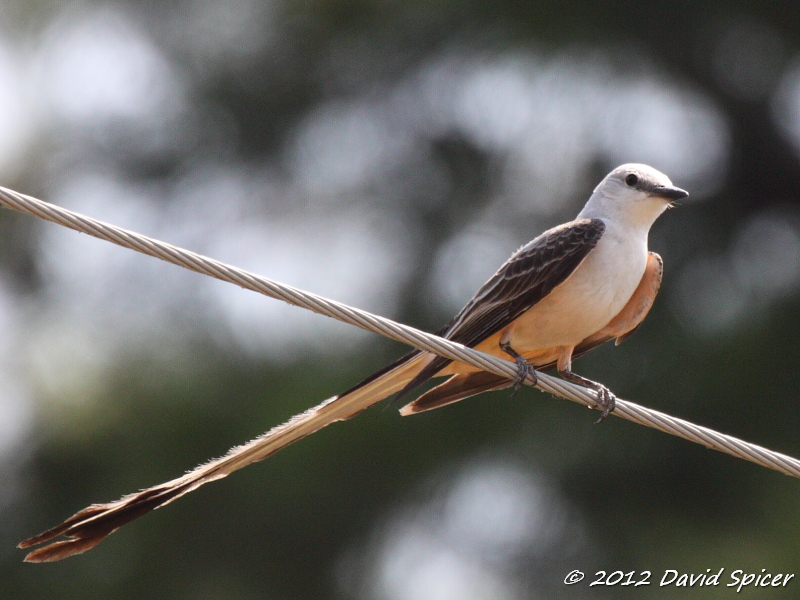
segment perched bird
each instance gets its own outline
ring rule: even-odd
[[[556,367],[562,378],[595,390],[602,409],[601,420],[614,409],[614,397],[606,387],[572,372],[572,359],[613,338],[618,344],[637,329],[652,305],[661,283],[663,260],[647,249],[648,233],[653,223],[672,203],[689,195],[673,185],[668,177],[647,165],[627,164],[616,168],[601,181],[575,220],[550,229],[519,249],[481,288],[453,320],[438,332],[440,336],[500,357],[516,361],[519,376],[514,381],[419,350],[413,351],[341,394],[330,399],[249,442],[179,478],[130,495],[115,502],[89,506],[60,525],[19,544],[24,549],[63,535],[67,538],[28,553],[27,562],[50,562],[87,551],[122,525],[201,486],[266,457],[333,422],[346,419],[398,391],[401,398],[433,377],[449,376],[447,380],[400,409],[406,416],[446,405],[484,391],[516,386],[539,370]]]

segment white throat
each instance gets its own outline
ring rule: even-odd
[[[632,232],[636,231],[646,234],[655,221],[667,208],[669,204],[661,199],[642,195],[628,198],[610,197],[601,192],[596,190],[589,199],[577,218],[598,218],[607,223],[613,223],[623,227]]]

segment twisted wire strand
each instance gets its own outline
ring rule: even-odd
[[[479,368],[510,379],[517,378],[516,364],[425,332],[269,279],[158,240],[96,220],[0,186],[0,205],[67,227],[185,268],[350,324],[432,353]],[[800,478],[800,460],[625,400],[617,399],[613,415],[702,445],[786,474]],[[596,392],[543,373],[537,373],[538,383],[529,376],[525,382],[553,395],[593,408],[599,407]]]

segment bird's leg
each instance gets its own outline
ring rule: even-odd
[[[516,362],[518,370],[517,376],[514,381],[513,390],[510,397],[513,397],[528,377],[532,376],[534,385],[539,381],[534,368],[525,358],[515,351],[507,341],[501,341],[499,345],[502,351],[510,355]]]
[[[597,392],[597,405],[604,410],[595,422],[595,426],[612,413],[617,403],[617,399],[606,386],[602,384],[572,372],[572,353],[575,349],[575,346],[563,346],[559,352],[557,365],[558,373],[562,378]]]
[[[561,377],[567,380],[578,384],[597,392],[597,400],[599,405],[602,409],[602,412],[595,424],[602,422],[615,408],[616,398],[606,386],[583,377],[574,373],[568,369],[559,369],[559,373]]]

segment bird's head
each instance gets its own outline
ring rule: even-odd
[[[633,224],[649,227],[662,212],[679,200],[687,197],[688,193],[682,189],[675,187],[666,175],[647,165],[630,163],[620,166],[609,173],[595,189],[582,214],[589,212],[598,217],[613,218]]]

